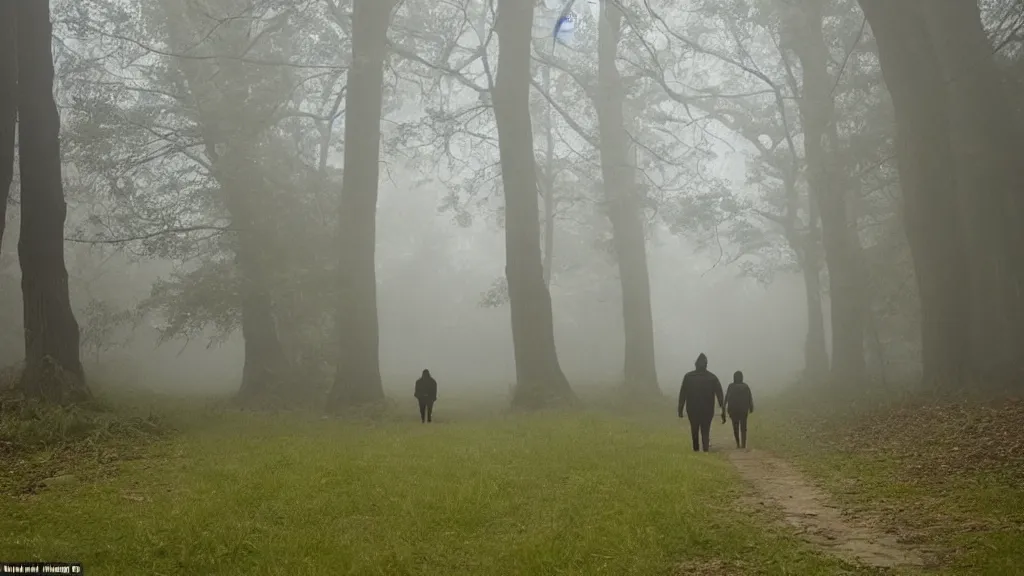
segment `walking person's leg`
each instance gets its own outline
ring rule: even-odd
[[[740,420],[736,417],[730,417],[731,422],[734,433],[734,436],[737,448],[741,448],[740,424]]]
[[[739,422],[741,443],[741,447],[745,449],[746,448],[747,434],[747,416],[745,413],[741,418]]]
[[[701,424],[700,428],[702,439],[702,448],[704,452],[709,452],[710,442],[710,430],[713,418],[713,416],[705,419]]]
[[[427,406],[425,400],[419,399],[419,410],[421,418],[421,422],[425,423],[426,419],[426,408]]]
[[[700,452],[700,443],[699,439],[700,429],[700,422],[692,417],[689,418],[691,431],[693,452]]]
[[[426,410],[426,414],[427,422],[432,422],[432,410],[434,403],[434,401],[428,401]]]

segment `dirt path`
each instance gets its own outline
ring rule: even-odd
[[[756,488],[762,503],[779,507],[787,523],[793,526],[806,541],[850,562],[872,567],[922,566],[925,559],[920,553],[898,543],[895,538],[868,522],[844,516],[826,493],[816,487],[790,464],[765,452],[755,450],[745,451],[728,451],[728,456],[744,478]]]

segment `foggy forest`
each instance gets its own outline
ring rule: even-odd
[[[993,0],[0,0],[0,484],[0,562],[65,563],[71,573],[108,574],[665,574],[1024,574],[1024,294],[1024,1]]]

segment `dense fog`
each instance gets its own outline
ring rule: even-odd
[[[1001,382],[1015,374],[1019,303],[1015,190],[1017,117],[1021,4],[994,0],[927,13],[868,0],[604,1],[349,2],[60,0],[9,17],[23,19],[4,59],[3,181],[6,211],[0,267],[1,360],[15,369],[24,361],[26,394],[87,394],[86,373],[101,387],[114,381],[171,391],[236,393],[240,404],[255,407],[297,402],[334,411],[380,400],[427,368],[448,384],[510,394],[512,406],[529,409],[574,402],[577,387],[619,387],[635,399],[672,391],[701,351],[724,378],[739,369],[765,390],[801,381],[960,384],[967,367]],[[52,386],[52,371],[76,378]],[[64,264],[56,230],[64,225]]]
[[[504,393],[515,377],[507,308],[481,307],[481,300],[503,269],[502,235],[488,223],[464,229],[436,210],[445,193],[429,187],[413,189],[386,181],[381,184],[379,215],[379,308],[381,328],[381,368],[388,386],[407,386],[425,366],[446,383]],[[713,369],[725,376],[740,368],[764,387],[789,384],[802,368],[802,346],[806,321],[802,282],[792,273],[781,273],[766,285],[742,275],[735,265],[720,261],[717,248],[703,252],[691,241],[659,229],[651,240],[650,259],[659,380],[664,390],[673,391],[700,351],[709,355]],[[585,232],[567,231],[556,242],[562,271],[552,285],[559,358],[576,386],[609,385],[622,378],[622,322],[615,266],[590,246]],[[167,392],[231,393],[237,389],[243,358],[241,335],[234,332],[222,343],[213,331],[192,340],[178,339],[160,343],[152,329],[161,319],[151,317],[133,329],[123,327],[97,358],[104,378]],[[177,263],[157,260],[131,261],[107,246],[71,245],[69,262],[76,312],[82,317],[91,298],[99,298],[118,310],[129,309],[148,296],[154,280],[169,274]],[[16,363],[24,351],[20,334],[12,330],[4,341],[4,364]],[[16,324],[20,310],[20,294],[4,292],[4,317]],[[16,280],[16,265],[7,272]]]

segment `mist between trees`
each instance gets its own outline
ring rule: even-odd
[[[565,3],[512,0],[301,0],[59,0],[0,4],[0,184],[5,232],[0,259],[0,360],[21,364],[21,391],[57,403],[89,397],[86,371],[194,391],[230,388],[244,407],[307,405],[335,412],[381,401],[392,382],[407,387],[423,367],[458,387],[508,391],[513,408],[575,405],[579,388],[597,383],[620,386],[631,399],[655,398],[675,385],[700,351],[708,353],[712,369],[739,370],[768,385],[803,379],[825,386],[857,387],[875,379],[947,389],[1020,383],[1024,317],[1021,297],[1024,170],[1020,154],[1023,4],[1016,0],[949,1],[921,0],[608,0],[578,3],[572,41],[554,41],[551,31]]]

